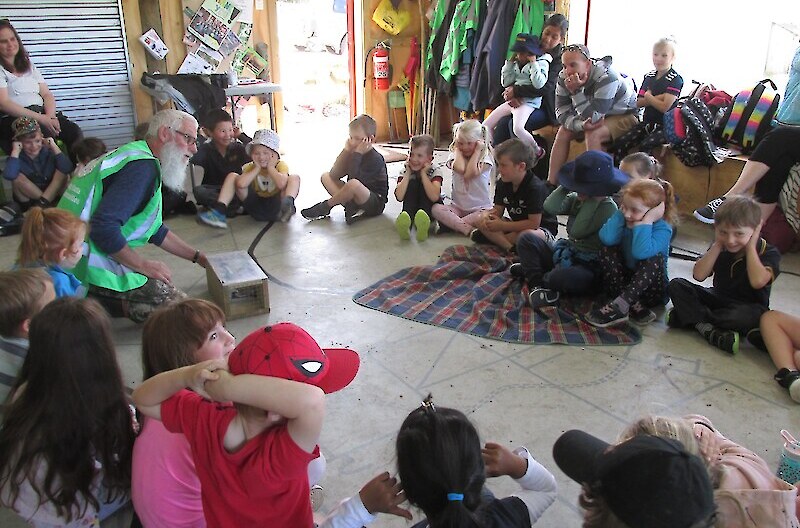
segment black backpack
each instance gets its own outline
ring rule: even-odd
[[[664,122],[666,137],[670,139],[672,151],[681,162],[688,166],[711,166],[722,161],[722,156],[717,155],[717,148],[713,139],[713,117],[706,104],[694,97],[690,97],[679,100],[675,106],[665,114]],[[675,123],[682,123],[682,133],[674,134]]]
[[[10,202],[0,206],[0,237],[9,235],[18,234],[21,230],[24,218],[20,208],[16,203]]]

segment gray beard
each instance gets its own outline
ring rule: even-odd
[[[170,189],[179,192],[183,190],[188,162],[180,148],[170,141],[164,145],[160,154],[159,159],[161,165],[162,179],[163,184]]]

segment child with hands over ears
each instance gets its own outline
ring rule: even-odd
[[[33,205],[49,207],[58,201],[65,188],[68,181],[67,175],[73,170],[73,164],[59,148],[53,138],[44,138],[38,122],[28,117],[19,117],[12,123],[13,139],[12,148],[2,176],[12,182],[14,200],[25,211]]]
[[[255,330],[230,353],[227,361],[215,359],[161,373],[143,382],[133,393],[134,402],[146,416],[161,420],[168,431],[184,434],[190,445],[200,481],[204,516],[209,526],[312,526],[312,515],[307,470],[309,462],[318,457],[319,449],[317,445],[325,412],[324,394],[342,389],[354,379],[359,365],[358,355],[349,349],[321,349],[310,335],[292,323],[282,323]]]
[[[696,261],[693,270],[693,278],[700,283],[713,275],[713,287],[707,288],[681,278],[673,279],[669,284],[669,292],[674,307],[667,315],[667,325],[673,328],[694,328],[712,345],[731,354],[738,352],[741,335],[745,335],[755,345],[763,349],[763,341],[758,327],[762,314],[768,310],[771,285],[779,273],[780,252],[760,237],[763,222],[758,202],[750,197],[733,195],[727,198],[716,212],[714,228],[715,240],[707,252]]]
[[[80,262],[87,230],[87,224],[71,213],[61,209],[32,207],[25,218],[22,229],[22,236],[18,252],[17,265],[21,267],[43,267],[51,277],[57,297],[70,296],[85,296],[85,289],[77,278],[67,270],[75,268]]]
[[[243,165],[241,175],[234,172],[227,175],[221,188],[216,202],[207,210],[198,214],[198,220],[213,227],[227,228],[226,212],[231,201],[235,195],[241,201],[245,210],[254,220],[263,222],[274,221],[288,222],[296,210],[294,201],[299,191],[300,176],[289,174],[289,167],[280,158],[279,149],[280,139],[277,133],[269,129],[261,129],[256,132],[252,141],[244,147],[252,162]]]
[[[556,483],[553,475],[533,458],[526,448],[520,447],[513,451],[496,443],[486,443],[482,448],[477,431],[471,422],[458,410],[435,406],[429,396],[421,406],[410,413],[402,424],[396,440],[398,472],[405,494],[410,504],[421,509],[427,518],[415,524],[412,528],[473,528],[499,526],[520,528],[532,526],[556,498]],[[486,477],[495,477],[507,474],[516,480],[521,488],[509,497],[498,499],[484,489]]]
[[[453,125],[453,142],[450,146],[451,153],[445,165],[452,170],[452,189],[449,204],[438,203],[433,205],[432,210],[433,217],[443,226],[467,236],[474,229],[486,210],[492,207],[490,192],[490,174],[494,161],[488,150],[487,131],[479,121],[472,119]]]
[[[529,34],[519,33],[511,49],[514,54],[512,59],[506,61],[501,70],[501,82],[504,88],[517,85],[530,85],[537,89],[543,87],[547,83],[552,56],[541,49],[538,37]],[[514,98],[495,108],[485,120],[483,124],[487,131],[491,143],[491,132],[497,125],[501,118],[511,114],[514,135],[528,144],[533,148],[537,159],[544,157],[544,150],[538,144],[531,133],[526,130],[525,125],[532,112],[542,106],[542,96],[518,99]]]
[[[632,319],[637,324],[645,325],[655,320],[655,315],[649,308],[667,303],[667,261],[673,225],[677,218],[673,188],[668,181],[641,179],[629,183],[622,188],[622,204],[620,210],[613,214],[599,232],[602,245],[600,256],[603,284],[606,296],[612,300],[598,309],[592,310],[585,318],[588,323],[598,327],[605,327]]]
[[[429,232],[433,204],[441,202],[441,187],[443,180],[440,169],[432,166],[435,142],[430,135],[425,134],[411,137],[409,158],[398,178],[395,193],[396,200],[403,202],[403,210],[394,223],[401,239],[410,240],[410,229],[412,222],[416,230],[416,237],[419,242],[427,239]]]

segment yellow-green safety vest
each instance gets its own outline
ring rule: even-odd
[[[130,217],[121,227],[121,233],[130,248],[134,248],[145,245],[162,224],[161,166],[158,160],[152,153],[145,140],[126,144],[92,162],[82,176],[74,176],[59,202],[58,207],[71,212],[88,224],[102,198],[103,180],[110,175],[115,174],[130,162],[138,160],[155,160],[158,176],[153,194],[142,211]],[[147,277],[134,271],[111,258],[99,249],[88,235],[83,247],[82,257],[72,272],[85,286],[92,285],[120,292],[129,291],[140,287],[146,283]]]

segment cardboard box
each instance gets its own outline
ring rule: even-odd
[[[209,265],[206,269],[208,288],[214,301],[223,311],[228,319],[233,319],[261,314],[269,312],[268,278],[263,271],[254,261],[246,251],[235,251],[207,256]]]

